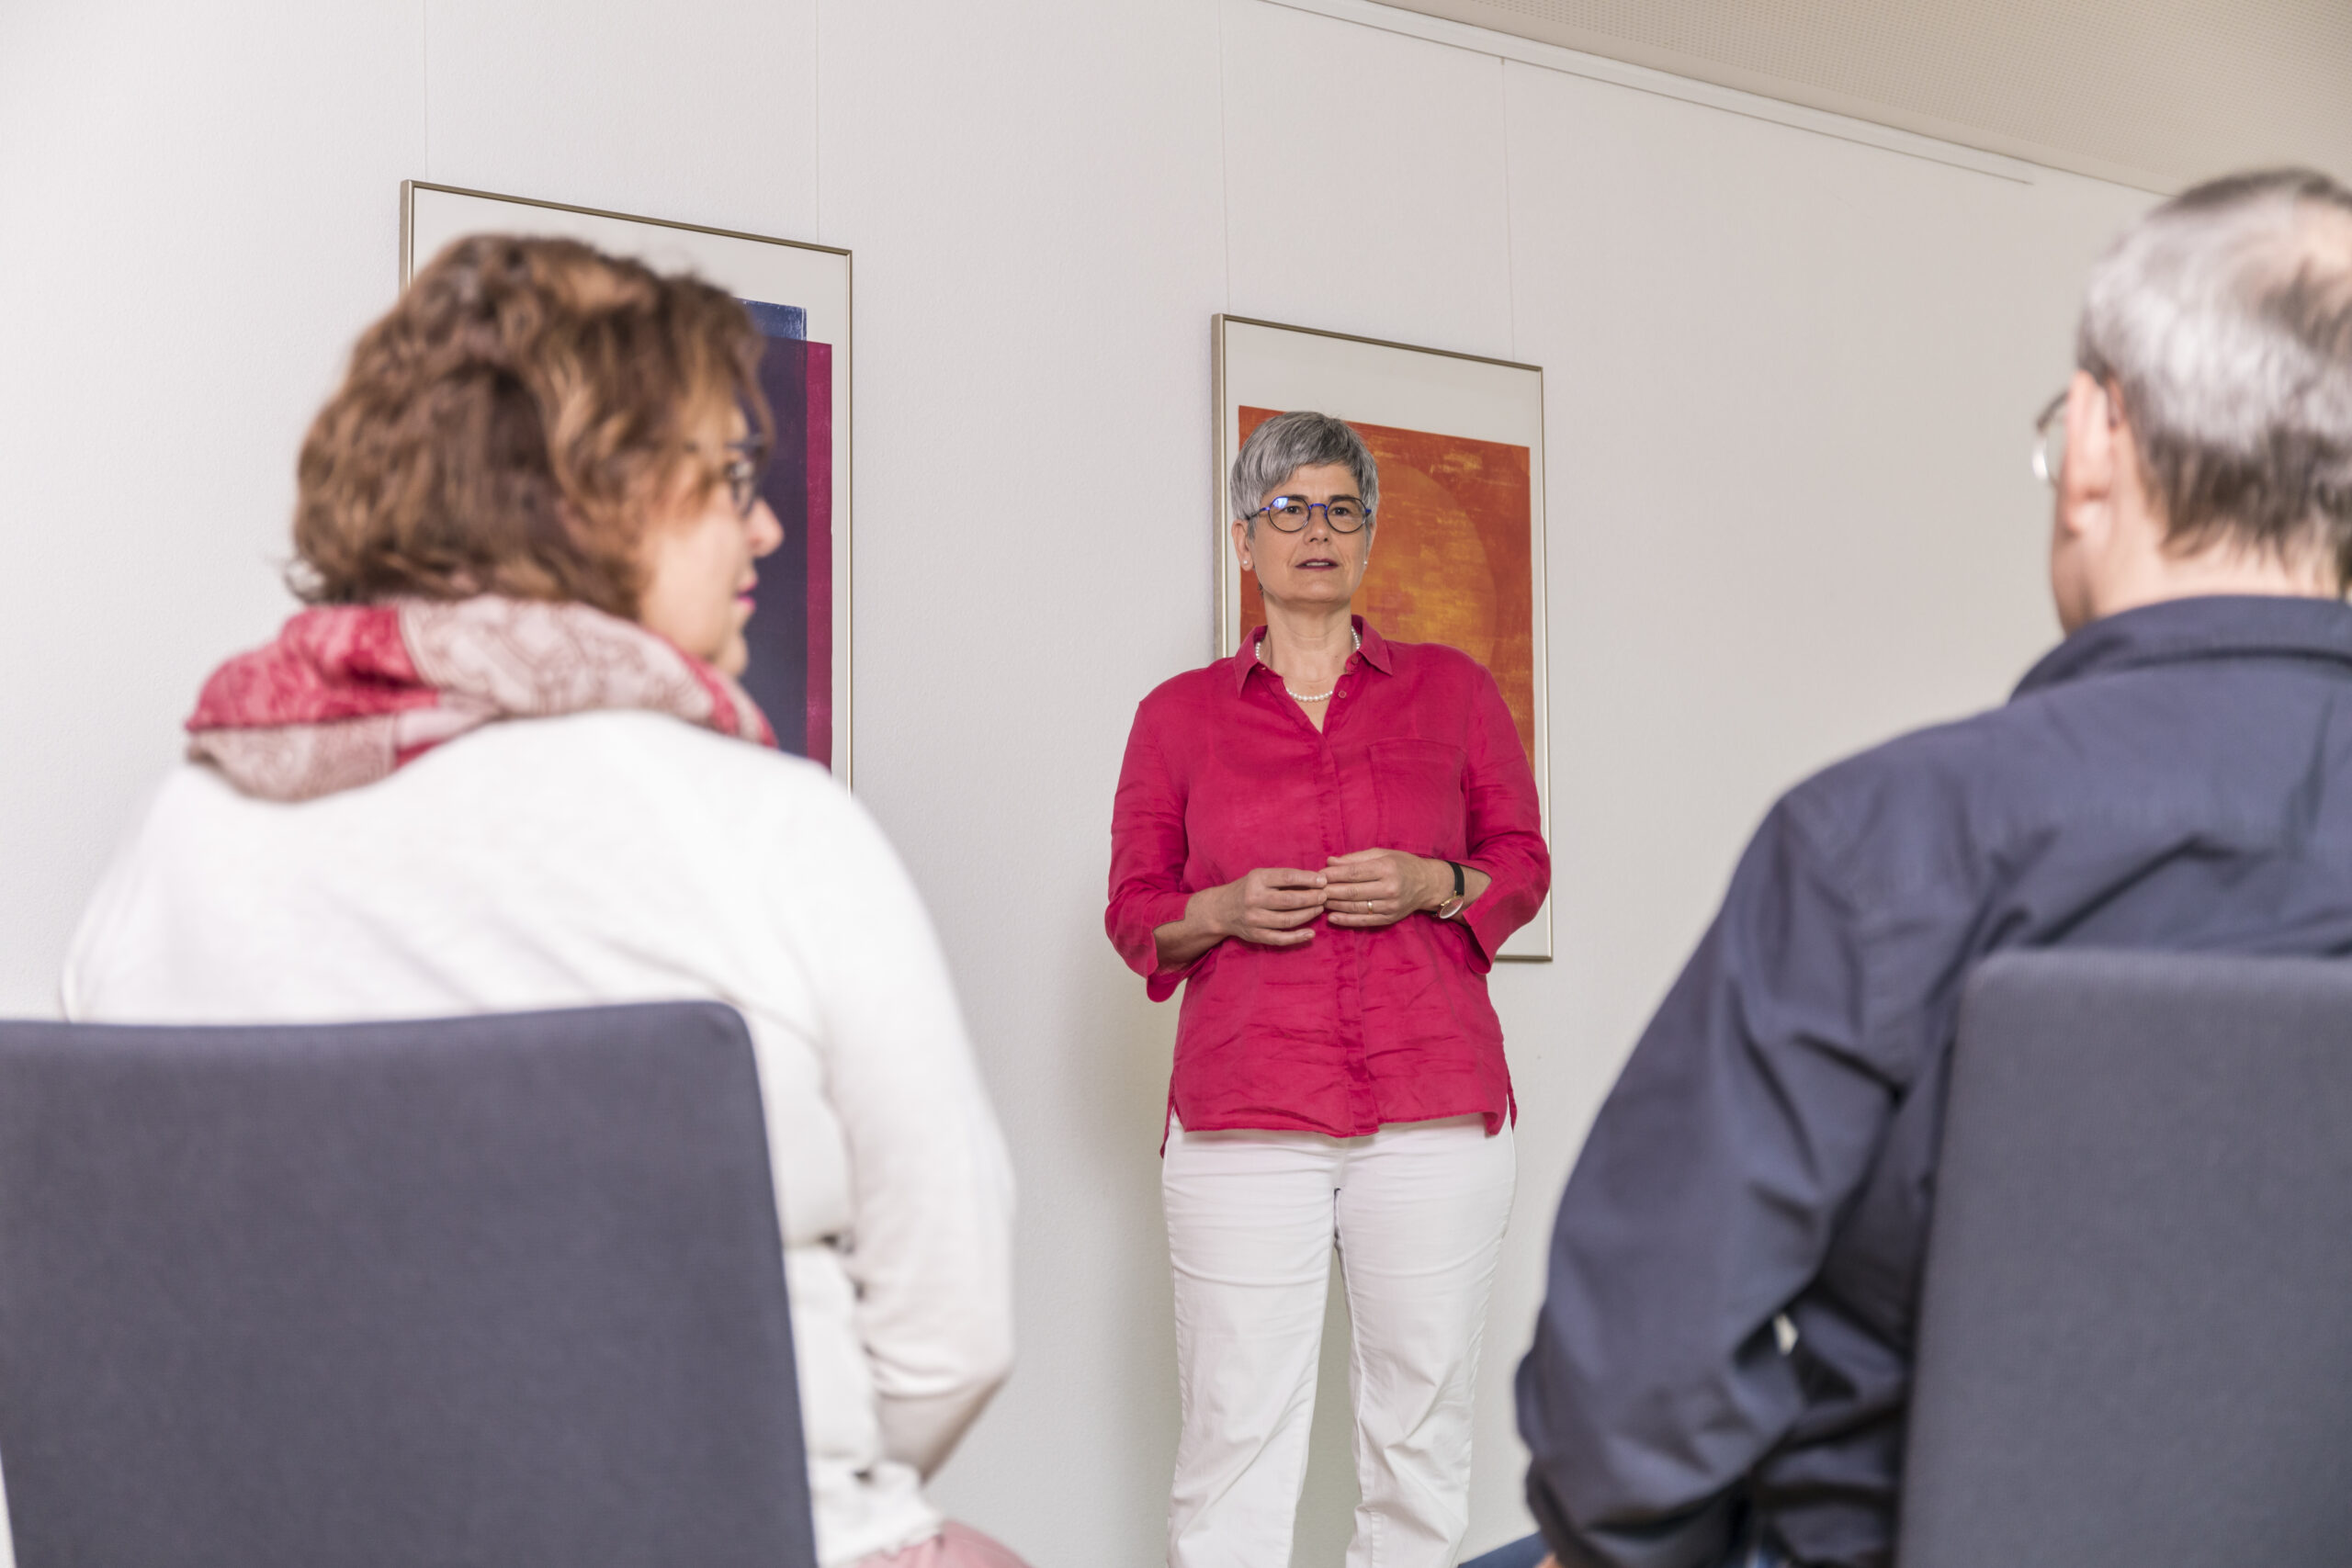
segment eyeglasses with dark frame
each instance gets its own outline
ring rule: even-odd
[[[756,435],[727,444],[724,449],[726,458],[719,468],[719,476],[728,488],[730,499],[741,517],[749,518],[760,499],[760,484],[770,453],[769,443]]]
[[[1358,497],[1335,497],[1327,502],[1312,502],[1302,497],[1278,495],[1272,498],[1253,516],[1264,516],[1280,533],[1295,534],[1306,529],[1316,510],[1321,510],[1332,532],[1349,535],[1363,528],[1370,520],[1371,513]]]

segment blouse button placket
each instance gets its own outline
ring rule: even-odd
[[[1334,943],[1334,981],[1339,1042],[1346,1069],[1349,1117],[1353,1135],[1367,1135],[1378,1129],[1378,1107],[1365,1051],[1363,1026],[1365,932],[1349,928],[1326,927],[1329,934],[1343,939]],[[1338,704],[1353,689],[1359,656],[1351,656],[1338,682],[1318,739],[1325,835],[1329,855],[1374,845],[1355,843],[1348,829],[1340,778],[1331,743],[1331,728],[1340,721]]]

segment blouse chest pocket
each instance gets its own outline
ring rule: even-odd
[[[1394,739],[1373,741],[1365,753],[1379,807],[1381,835],[1378,847],[1399,850],[1427,857],[1458,856],[1464,852],[1466,826],[1464,783],[1465,754],[1461,747],[1448,742],[1419,739]]]

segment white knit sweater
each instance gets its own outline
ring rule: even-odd
[[[1010,1368],[1012,1177],[933,931],[904,871],[868,815],[818,767],[652,714],[605,712],[495,725],[446,745],[375,784],[298,805],[243,797],[209,769],[189,764],[172,773],[85,912],[62,982],[66,1014],[79,1021],[190,1023],[365,1020],[679,998],[718,998],[742,1012],[756,1043],[785,1238],[820,1557],[828,1568],[927,1539],[939,1521],[919,1489]]]

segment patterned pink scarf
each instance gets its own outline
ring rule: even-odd
[[[652,632],[588,606],[482,596],[451,603],[413,600],[309,609],[292,617],[271,644],[230,660],[209,677],[189,720],[189,757],[217,766],[242,792],[271,800],[300,801],[375,782],[437,745],[492,721],[616,708],[664,712],[725,735],[773,746],[775,740],[764,717],[736,682]]]

